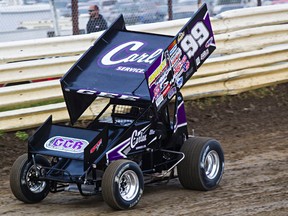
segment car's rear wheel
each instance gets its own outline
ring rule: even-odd
[[[210,138],[200,137],[191,137],[186,140],[181,148],[181,152],[185,154],[184,160],[180,162],[177,168],[179,180],[183,187],[188,189],[201,190],[211,190],[218,186],[223,174],[224,170],[224,155],[223,151],[219,142],[215,140]]]
[[[143,175],[141,170],[137,163],[127,160],[122,160],[122,159],[113,162],[108,166],[104,173],[102,180],[102,193],[104,201],[111,207],[118,210],[127,209],[131,208],[138,204],[143,193],[144,185]]]
[[[39,180],[38,178],[40,174],[42,166],[49,168],[50,164],[47,159],[42,156],[38,155],[35,158],[36,167],[32,160],[28,162],[28,155],[26,154],[21,155],[14,163],[11,169],[10,176],[10,184],[11,190],[15,197],[19,200],[26,203],[36,203],[41,201],[48,195],[50,187],[49,182]]]

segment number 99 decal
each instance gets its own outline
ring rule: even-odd
[[[180,44],[180,45],[184,52],[186,52],[186,53],[190,60],[193,56],[194,56],[199,47],[202,46],[209,37],[209,32],[205,25],[204,25],[202,21],[201,21],[197,23],[196,24],[191,30],[191,34],[187,34],[183,39]]]

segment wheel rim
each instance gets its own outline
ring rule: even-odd
[[[214,150],[212,150],[206,155],[205,162],[205,172],[206,176],[210,179],[214,179],[217,175],[220,167],[220,161],[218,153]]]
[[[121,197],[126,201],[130,201],[134,199],[136,196],[138,192],[139,188],[139,182],[137,174],[133,171],[131,170],[127,170],[121,175],[120,180],[118,185]]]
[[[47,183],[45,181],[41,181],[37,180],[39,176],[41,168],[42,167],[38,166],[36,168],[38,170],[35,170],[35,167],[34,165],[30,167],[26,175],[26,184],[29,190],[33,193],[41,193],[45,188]]]

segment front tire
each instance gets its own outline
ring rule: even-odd
[[[144,185],[143,175],[141,170],[137,163],[127,160],[122,159],[113,162],[108,166],[104,173],[102,180],[102,193],[104,201],[112,208],[118,210],[128,209],[133,207],[137,205],[143,193]]]
[[[51,166],[47,159],[42,156],[38,155],[35,158],[36,166],[36,170],[32,160],[28,161],[28,154],[24,154],[16,159],[11,169],[10,176],[10,187],[12,192],[17,199],[25,203],[36,203],[41,201],[48,195],[50,187],[49,182],[37,180],[37,176],[43,166],[47,167]]]
[[[223,174],[224,170],[224,155],[223,151],[219,142],[215,140],[210,138],[200,137],[191,137],[186,140],[181,148],[181,152],[185,153],[185,158],[181,161],[177,167],[178,175],[181,185],[185,188],[189,189],[206,191],[211,190],[218,186]]]

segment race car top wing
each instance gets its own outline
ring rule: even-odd
[[[175,37],[165,35],[139,32],[126,30],[124,19],[122,15],[116,20],[80,58],[63,77],[60,82],[72,125],[75,122],[97,97],[104,97],[121,99],[126,100],[140,100],[149,103],[153,103],[157,111],[174,96],[177,91],[181,88],[212,52],[215,48],[215,44],[206,5],[204,4],[201,8],[180,31]]]
[[[206,4],[204,4],[193,16],[174,38],[172,42],[168,46],[145,73],[146,78],[152,102],[157,110],[161,109],[176,93],[180,89],[184,86],[184,85],[211,54],[216,49],[215,42],[208,12]]]

